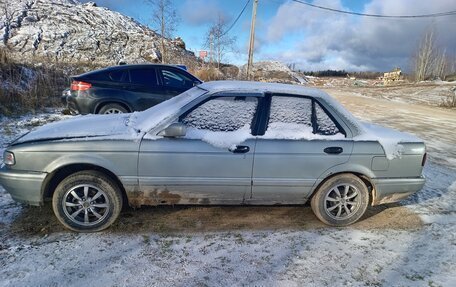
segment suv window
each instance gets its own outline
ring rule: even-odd
[[[178,72],[173,70],[169,70],[161,69],[161,72],[164,86],[178,88],[192,86],[193,82],[193,80],[189,77],[183,73]]]
[[[157,86],[157,79],[156,70],[153,68],[132,68],[134,69],[130,69],[130,79],[131,83],[146,86]]]
[[[109,74],[110,79],[115,82],[127,82],[128,80],[125,74],[128,72],[125,70],[116,70],[118,71],[114,71]]]
[[[180,121],[188,127],[202,130],[206,130],[214,132],[229,132],[238,130],[245,127],[249,129],[253,119],[256,109],[258,100],[254,97],[248,97],[243,96],[239,97],[220,97],[212,99],[199,106],[188,114]]]

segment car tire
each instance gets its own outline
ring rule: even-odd
[[[109,177],[98,171],[81,171],[68,176],[59,183],[53,195],[52,204],[54,212],[58,220],[68,229],[79,232],[95,232],[103,230],[109,227],[118,217],[122,208],[122,193],[117,184]]]
[[[112,104],[107,104],[102,107],[99,111],[98,113],[101,114],[115,114],[128,113],[128,110],[123,106],[118,104],[110,103]]]
[[[369,193],[366,185],[358,176],[351,174],[340,174],[329,179],[320,186],[314,195],[311,200],[311,207],[315,215],[325,224],[333,226],[346,226],[354,223],[360,219],[366,211],[369,204]]]

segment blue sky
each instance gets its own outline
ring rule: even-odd
[[[439,37],[439,46],[451,53],[456,52],[456,25],[456,16],[410,20],[377,19],[353,16],[324,11],[310,7],[288,0],[259,0],[257,19],[255,61],[268,60],[277,60],[287,64],[292,63],[304,70],[345,69],[351,71],[368,70],[383,71],[399,66],[406,70],[410,67],[410,60],[422,36],[427,29],[436,29]],[[180,18],[175,35],[181,37],[186,43],[188,49],[194,51],[204,49],[204,38],[212,21],[220,14],[231,24],[245,4],[247,0],[171,0]],[[431,1],[418,0],[315,0],[308,3],[339,9],[365,13],[396,15],[407,15],[435,13],[456,10],[456,0],[435,0]],[[236,45],[237,51],[226,55],[225,61],[242,66],[247,60],[247,51],[253,0],[251,0],[245,12],[229,34],[237,38]],[[140,22],[154,28],[150,21],[151,7],[141,0],[95,0],[99,6],[104,6],[134,18]]]

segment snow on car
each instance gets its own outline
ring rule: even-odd
[[[425,182],[422,172],[426,157],[425,146],[422,140],[407,134],[362,124],[327,94],[319,90],[290,85],[231,81],[203,83],[172,99],[142,112],[125,115],[86,116],[51,124],[37,129],[17,139],[4,151],[4,164],[0,171],[0,182],[16,201],[40,206],[46,200],[52,198],[54,212],[61,223],[68,228],[77,231],[98,231],[109,227],[118,217],[123,206],[194,204],[208,205],[231,204],[303,204],[310,200],[313,211],[319,219],[329,225],[344,226],[355,222],[363,216],[368,206],[397,201],[421,189]]]

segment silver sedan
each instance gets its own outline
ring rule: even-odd
[[[309,200],[316,216],[324,223],[335,226],[344,226],[355,222],[363,216],[368,206],[397,201],[421,189],[425,181],[422,172],[426,157],[424,141],[410,135],[359,121],[323,91],[299,86],[250,82],[221,81],[201,84],[180,95],[147,110],[130,114],[78,116],[69,120],[49,124],[32,131],[16,140],[5,150],[3,164],[0,170],[0,183],[15,200],[32,205],[40,205],[51,199],[54,213],[62,224],[72,230],[87,232],[103,230],[112,224],[119,215],[123,206],[194,204],[206,205],[303,204]]]

